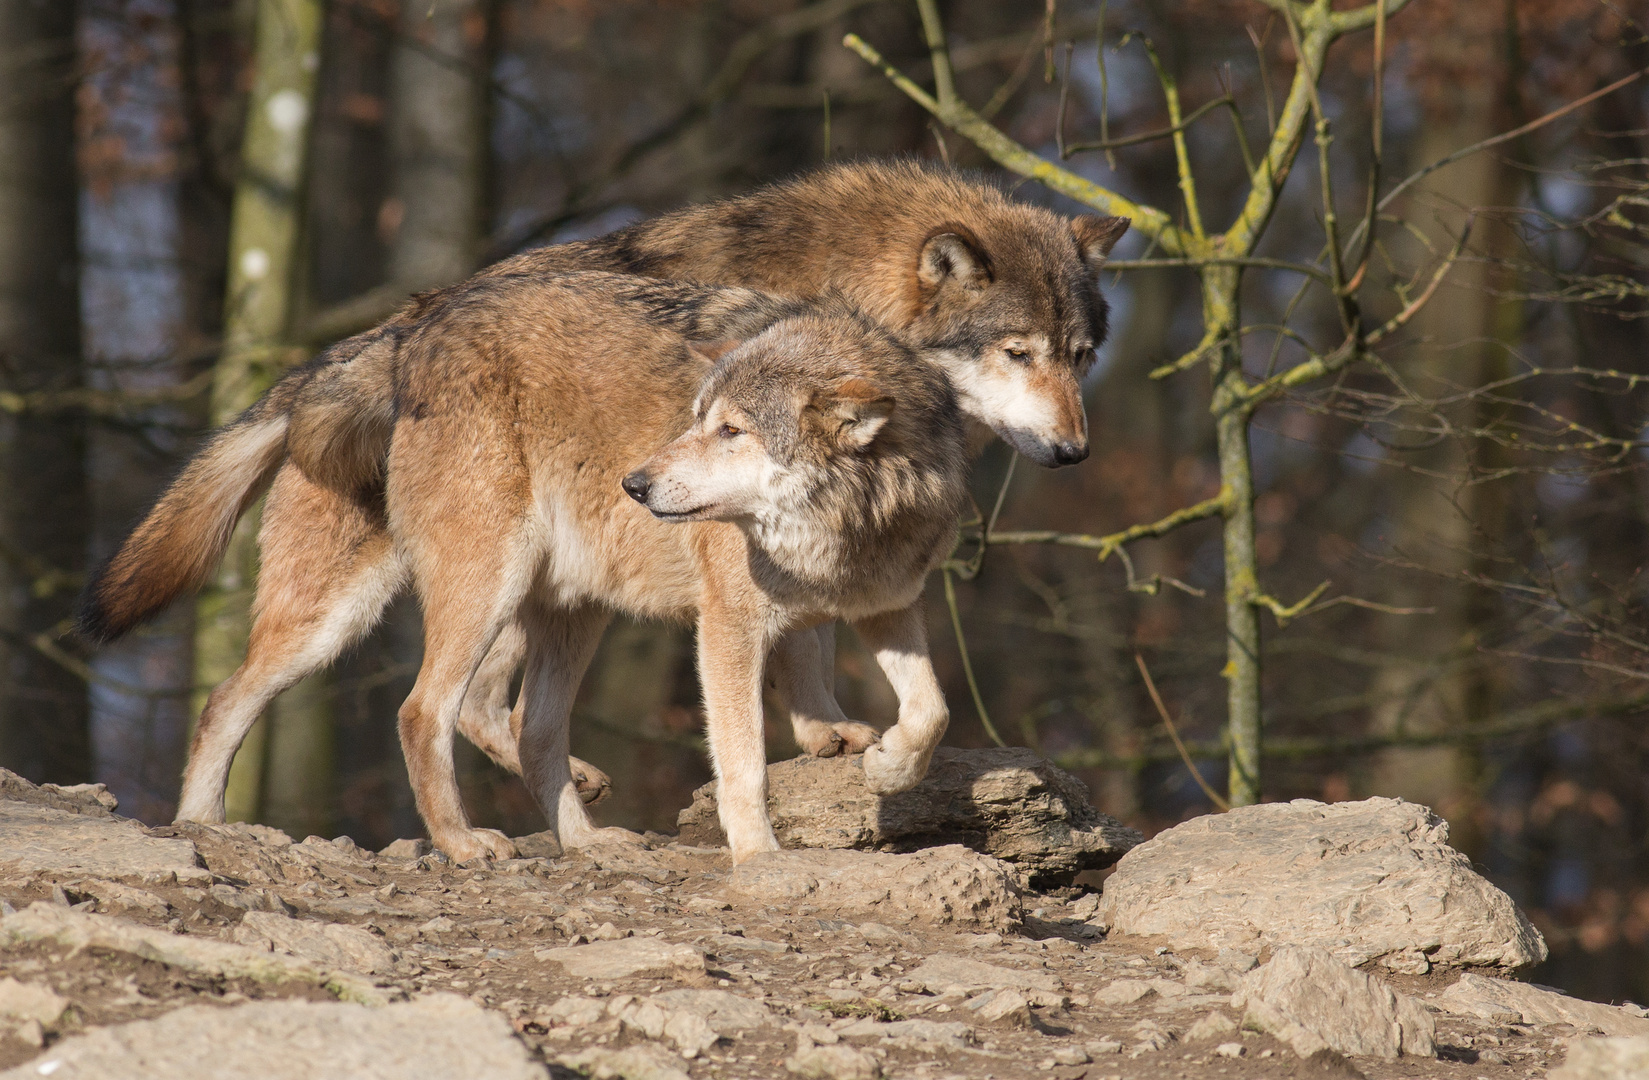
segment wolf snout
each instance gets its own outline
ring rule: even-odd
[[[643,470],[636,470],[622,479],[621,486],[626,493],[637,502],[646,505],[651,489],[651,479]]]
[[[1055,462],[1059,466],[1067,466],[1079,463],[1086,459],[1089,455],[1089,443],[1085,440],[1080,442],[1072,441],[1061,442],[1055,446],[1054,451]]]

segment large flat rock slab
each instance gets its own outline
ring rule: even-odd
[[[668,942],[651,937],[636,937],[537,951],[535,958],[558,963],[570,975],[580,979],[601,980],[619,979],[648,972],[702,976],[705,969],[704,953],[688,945]]]
[[[1020,922],[1019,899],[1014,874],[1009,865],[956,844],[909,854],[890,854],[842,850],[800,850],[763,853],[736,867],[727,880],[730,894],[790,911],[810,910],[874,915],[879,921],[893,923],[923,922],[1003,929]]]
[[[1549,1080],[1640,1080],[1649,1075],[1649,1035],[1628,1038],[1574,1039],[1568,1043],[1566,1059],[1563,1064],[1548,1074]]]
[[[1271,1034],[1290,1045],[1304,1059],[1329,1049],[1346,1056],[1368,1056],[1390,1061],[1402,1056],[1435,1057],[1435,1026],[1424,1005],[1414,998],[1399,994],[1368,974],[1348,967],[1323,948],[1283,947],[1267,963],[1246,975],[1232,998],[1232,1006],[1244,1013],[1243,1026]]]
[[[97,816],[7,799],[0,801],[0,872],[18,874],[82,875],[145,884],[170,884],[211,885],[212,874],[200,865],[195,847],[189,840],[160,838],[149,835],[140,824],[106,815]]]
[[[50,783],[36,785],[10,770],[0,768],[0,800],[27,803],[95,817],[109,817],[118,806],[118,801],[104,784],[59,785]]]
[[[1108,867],[1143,839],[1141,834],[1091,807],[1084,784],[1027,748],[961,749],[937,749],[927,777],[912,790],[886,797],[867,790],[860,757],[817,758],[806,756],[768,766],[769,812],[781,844],[787,848],[844,849],[904,853],[956,843],[1010,863],[1028,879],[1051,884],[1070,880],[1078,871]],[[683,843],[720,846],[726,843],[717,818],[715,783],[696,790],[693,803],[678,819]]]
[[[230,1008],[199,1005],[182,1008],[154,1019],[101,1028],[63,1040],[32,1061],[0,1074],[0,1080],[35,1080],[46,1075],[58,1080],[215,1080],[226,1076],[265,1080],[313,1080],[317,1077],[346,1077],[356,1080],[546,1080],[548,1072],[532,1060],[503,1017],[455,995],[439,994],[378,1009],[349,1004],[290,1001],[250,1003]]]
[[[308,960],[323,968],[356,971],[369,974],[388,974],[393,970],[397,957],[388,946],[368,932],[353,926],[300,920],[276,913],[252,911],[244,916],[234,934],[236,941],[260,950],[278,951]]]
[[[1614,1037],[1649,1036],[1649,1013],[1637,1006],[1617,1006],[1578,999],[1525,983],[1465,973],[1436,999],[1434,1005],[1441,1011],[1493,1022],[1509,1021],[1535,1025],[1568,1024],[1582,1031],[1593,1031]]]
[[[341,998],[381,1004],[385,997],[368,981],[353,973],[327,970],[298,958],[233,943],[172,933],[165,930],[142,926],[124,919],[68,909],[41,902],[18,912],[0,917],[0,945],[49,940],[72,949],[100,948],[211,976],[242,977],[264,982],[303,982],[324,987]]]
[[[1095,918],[1115,934],[1163,936],[1179,947],[1246,950],[1293,945],[1321,947],[1353,967],[1374,960],[1398,972],[1423,973],[1433,965],[1493,967],[1511,971],[1546,958],[1544,939],[1507,895],[1474,871],[1465,856],[1447,845],[1447,824],[1421,805],[1378,797],[1360,802],[1325,804],[1307,800],[1247,807],[1182,823],[1127,853],[1107,881]]]

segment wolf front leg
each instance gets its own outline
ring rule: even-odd
[[[883,795],[908,790],[925,778],[933,752],[948,726],[948,709],[932,666],[926,640],[924,605],[920,600],[905,609],[858,620],[854,625],[866,646],[871,650],[899,699],[899,721],[882,735],[881,742],[865,751],[864,764],[867,788]]]
[[[869,725],[849,720],[841,710],[834,693],[834,645],[835,625],[833,621],[811,629],[792,630],[781,637],[769,658],[771,679],[791,716],[794,738],[803,751],[814,756],[827,757],[861,752],[880,738],[877,730]]]
[[[762,698],[763,667],[772,641],[754,604],[741,604],[711,583],[701,607],[698,623],[698,660],[704,692],[712,766],[718,782],[719,815],[735,865],[758,853],[780,849],[766,810],[767,780]],[[747,595],[753,591],[748,583],[738,591]]]

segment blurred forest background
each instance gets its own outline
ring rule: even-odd
[[[935,76],[916,3],[885,0],[0,0],[0,763],[38,781],[105,781],[132,816],[170,820],[193,712],[238,659],[251,563],[243,544],[207,597],[98,652],[69,633],[73,599],[88,566],[107,556],[197,442],[275,371],[388,314],[404,298],[525,247],[586,236],[839,158],[904,153],[985,170],[1026,199],[1076,214],[1078,202],[1002,169],[842,44],[854,32],[923,87]],[[1227,371],[1252,384],[1334,351],[1343,328],[1400,317],[1328,378],[1282,386],[1251,415],[1252,539],[1267,799],[1401,796],[1436,807],[1463,848],[1539,922],[1554,955],[1534,978],[1597,999],[1649,1000],[1649,336],[1649,79],[1649,5],[1637,0],[1416,0],[1333,45],[1263,238],[1248,261]],[[952,745],[1030,744],[1085,778],[1099,807],[1149,832],[1212,809],[1226,787],[1227,625],[1222,523],[1208,518],[1096,561],[1093,542],[993,543],[982,562],[965,543],[950,582],[977,689],[970,686],[940,577],[929,594],[934,652],[953,708]],[[922,0],[943,21],[957,96],[1018,143],[1090,181],[1162,210],[1163,228],[1197,235],[1234,219],[1283,111],[1308,25],[1288,0]],[[1109,534],[1220,496],[1222,475],[1198,271],[1137,229],[1103,278],[1115,318],[1088,391],[1093,456],[1072,470],[1015,469],[998,442],[976,464],[976,496],[999,533]],[[394,730],[421,649],[417,606],[403,597],[378,632],[327,673],[283,695],[236,762],[230,813],[303,834],[348,835],[371,847],[420,832]],[[708,773],[688,632],[618,623],[588,676],[575,720],[574,751],[612,774],[616,793],[595,811],[602,822],[665,831]],[[464,746],[460,766],[473,816],[517,835],[543,827],[522,785]],[[841,632],[837,686],[849,716],[888,724],[891,694],[849,631]],[[1368,207],[1429,163],[1521,128],[1400,190],[1371,219]],[[1176,748],[1141,675],[1148,669],[1186,748]],[[774,758],[796,752],[776,714],[769,723]]]

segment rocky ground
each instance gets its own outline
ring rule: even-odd
[[[1402,1077],[1582,1079],[1649,1075],[1649,1013],[1578,1001],[1503,977],[1545,948],[1520,914],[1443,842],[1442,824],[1419,808],[1390,801],[1264,806],[1175,829],[1129,853],[1101,893],[1062,881],[1138,842],[1085,807],[1033,762],[980,759],[974,809],[958,809],[956,763],[940,771],[944,814],[888,813],[853,797],[821,798],[815,773],[806,782],[824,813],[870,815],[871,826],[838,829],[830,848],[785,851],[733,869],[724,850],[653,836],[651,847],[613,846],[561,854],[545,836],[522,839],[526,859],[455,866],[410,839],[373,854],[345,838],[294,840],[259,825],[144,827],[117,817],[99,788],[37,788],[0,771],[0,1077],[381,1076],[385,1077],[862,1078]],[[936,821],[967,843],[920,848],[911,837],[946,840]],[[1061,836],[1087,855],[1049,859]],[[850,793],[854,765],[834,765]]]

